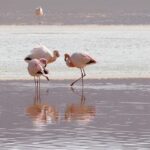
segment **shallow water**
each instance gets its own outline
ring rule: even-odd
[[[25,79],[30,78],[26,69],[27,65],[24,61],[24,57],[28,54],[33,47],[40,43],[45,44],[50,50],[57,49],[61,52],[61,57],[53,64],[49,66],[50,74],[50,78],[57,79],[66,79],[73,78],[78,75],[80,75],[80,71],[76,69],[70,69],[65,65],[63,57],[64,52],[70,53],[78,51],[85,51],[95,58],[98,63],[90,66],[86,68],[87,74],[87,78],[103,78],[140,77],[148,77],[150,70],[149,48],[150,38],[150,26],[46,26],[40,25],[42,26],[0,26],[0,73],[0,79]]]
[[[150,84],[148,80],[85,80],[85,86],[82,94],[82,88],[79,83],[71,90],[68,84],[72,81],[51,81],[50,85],[43,81],[41,85],[41,101],[34,101],[34,84],[30,81],[1,81],[1,85],[0,98],[0,140],[1,150],[24,150],[29,149],[44,150],[49,149],[72,150],[80,149],[113,150],[149,150],[150,148],[150,105],[149,99],[150,95]],[[48,113],[41,115],[42,111],[43,105],[53,109]]]

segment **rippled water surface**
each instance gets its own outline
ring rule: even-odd
[[[81,149],[107,150],[150,150],[150,104],[149,100],[150,94],[150,82],[147,80],[86,80],[84,89],[82,89],[79,83],[72,89],[68,86],[71,81],[53,81],[49,84],[42,80],[41,89],[41,100],[39,99],[35,101],[34,88],[34,84],[30,81],[1,81],[0,102],[0,140],[1,150],[24,150],[29,149],[44,150],[48,149],[73,150]]]
[[[97,60],[97,64],[87,67],[86,71],[88,72],[87,78],[91,78],[130,77],[145,77],[149,76],[150,68],[150,61],[149,57],[150,53],[149,49],[150,37],[150,26],[46,26],[40,25],[42,26],[0,26],[0,69],[1,73],[0,75],[0,79],[23,79],[31,78],[28,74],[26,69],[27,65],[24,61],[24,57],[31,51],[33,47],[40,43],[45,44],[50,50],[59,49],[61,56],[53,65],[49,65],[50,74],[51,78],[58,79],[67,78],[74,78],[74,76],[81,73],[76,69],[70,69],[65,65],[63,57],[64,53],[70,53],[78,51],[85,51],[95,58]]]

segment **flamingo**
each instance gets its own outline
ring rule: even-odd
[[[93,58],[88,55],[84,53],[73,53],[70,57],[70,55],[66,53],[65,55],[64,53],[64,59],[66,63],[67,66],[70,67],[75,67],[80,69],[81,73],[81,77],[77,79],[69,85],[72,86],[78,81],[81,79],[82,79],[82,86],[83,84],[83,79],[86,75],[84,68],[85,67],[88,65],[93,64],[97,63],[96,62]]]
[[[47,60],[47,64],[44,66],[46,67],[46,65],[52,63],[52,62],[56,61],[56,60],[60,55],[58,51],[59,50],[54,50],[53,53],[45,46],[44,45],[40,45],[32,49],[31,54],[30,54],[27,56],[26,56],[24,60],[27,62],[33,59],[39,59],[43,58]]]
[[[36,16],[40,16],[40,17],[44,15],[42,7],[37,7],[39,8],[36,8],[35,12]]]
[[[48,72],[45,67],[46,63],[47,65],[47,59],[46,61],[43,57],[42,59],[33,59],[29,61],[28,62],[28,71],[31,76],[34,76],[35,88],[35,92],[37,87],[37,97],[39,96],[40,98],[40,76],[44,76],[49,82],[49,79],[46,74],[48,74]]]
[[[35,9],[35,14],[39,19],[39,24],[43,23],[41,21],[42,16],[44,16],[44,13],[42,7],[39,7]]]

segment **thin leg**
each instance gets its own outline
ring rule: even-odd
[[[82,68],[81,70],[80,68],[81,73],[81,77],[76,80],[69,85],[72,86],[78,81],[83,78]]]
[[[41,103],[40,90],[40,76],[39,79],[39,102]]]
[[[39,80],[37,76],[37,103],[39,103]]]
[[[36,88],[36,78],[34,77],[35,90],[35,96],[34,94],[35,98],[34,99],[34,103],[36,103],[37,98],[36,91],[37,93]]]
[[[38,101],[40,104],[40,79],[41,78],[37,77],[37,83],[38,81],[37,85],[38,84],[37,88],[38,94]]]
[[[84,85],[83,79],[84,75],[83,68],[82,71],[82,90]]]
[[[86,74],[84,68],[83,69],[83,75],[85,78]]]
[[[83,73],[82,82],[82,89],[84,85],[84,83],[83,79],[86,75],[84,68],[82,68],[82,75]]]

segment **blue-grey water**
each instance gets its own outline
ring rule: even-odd
[[[0,99],[0,140],[1,150],[24,150],[28,149],[37,150],[46,150],[50,149],[65,150],[88,150],[92,149],[97,150],[150,150],[150,104],[149,100],[150,94],[150,82],[147,80],[129,80],[131,81],[123,80],[103,80],[105,81],[97,80],[89,80],[85,82],[85,86],[83,92],[80,86],[75,86],[73,90],[69,86],[70,81],[52,81],[49,87],[46,82],[42,82],[41,99],[40,103],[34,103],[34,84],[30,81],[8,81],[10,82],[2,81],[1,82]],[[40,105],[46,105],[52,108],[53,111],[51,111],[41,118],[42,113]]]
[[[87,67],[87,78],[107,78],[142,77],[148,77],[150,72],[149,46],[150,40],[150,26],[46,26],[43,25],[39,26],[0,26],[0,44],[0,79],[31,79],[26,69],[27,65],[24,61],[24,57],[29,54],[33,47],[40,43],[45,45],[51,50],[56,49],[60,51],[61,57],[54,63],[49,66],[50,74],[50,78],[57,79],[65,79],[73,78],[79,74],[80,76],[80,72],[76,69],[69,68],[65,65],[63,57],[64,53],[71,53],[79,51],[84,51],[88,53],[92,56],[97,60],[97,64]]]

